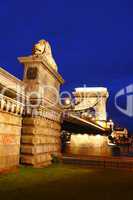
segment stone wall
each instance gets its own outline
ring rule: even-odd
[[[9,168],[14,168],[18,166],[19,165],[20,151],[20,140],[21,132],[22,120],[21,116],[23,109],[23,105],[7,97],[1,95],[0,98],[0,172],[3,171],[11,169]]]
[[[58,122],[38,116],[34,117],[25,117],[23,120],[22,136],[21,143],[21,163],[25,164],[29,164],[35,166],[35,167],[44,166],[51,164],[52,154],[59,156],[61,151],[60,150],[61,145],[60,144],[60,125]]]

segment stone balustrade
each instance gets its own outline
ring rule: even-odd
[[[21,103],[15,100],[1,94],[0,95],[0,111],[3,111],[13,113],[18,115],[22,115],[24,107],[25,106]]]

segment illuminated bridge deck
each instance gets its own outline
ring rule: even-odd
[[[79,117],[72,114],[67,114],[69,115],[64,115],[63,117],[62,130],[65,130],[71,133],[98,133],[100,132],[102,134],[107,134],[109,131],[109,129],[107,129],[101,126],[96,123],[94,122],[96,121],[89,120],[89,121],[85,119]]]

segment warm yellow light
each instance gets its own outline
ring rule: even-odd
[[[97,134],[96,137],[98,139],[100,139],[101,135],[99,134]]]
[[[97,125],[98,123],[101,127],[106,128],[107,128],[107,122],[105,121],[97,121]]]
[[[95,146],[99,146],[103,144],[103,142],[104,144],[106,139],[105,137],[100,135],[100,134],[95,135],[81,134],[75,134],[77,135],[72,135],[71,138],[71,144],[75,146],[82,146],[80,145],[87,146],[93,144]]]
[[[79,134],[73,135],[72,133],[70,143],[68,147],[68,152],[73,154],[82,155],[95,155],[99,156],[104,155],[110,155],[110,148],[108,148],[108,138],[107,136],[103,136],[99,134],[97,135]]]
[[[65,100],[65,104],[68,105],[70,105],[71,101],[70,98],[66,98]]]

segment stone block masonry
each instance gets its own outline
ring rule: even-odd
[[[59,94],[60,86],[64,81],[61,76],[58,72],[58,68],[56,64],[52,55],[51,48],[48,42],[42,39],[39,43],[34,46],[33,54],[29,56],[19,58],[20,63],[24,64],[24,76],[22,81],[13,76],[1,68],[0,69],[0,172],[13,168],[18,167],[20,162],[23,164],[31,165],[35,167],[40,167],[47,166],[51,164],[52,154],[59,156],[61,155],[60,133],[61,129],[61,116],[62,110],[59,104]]]
[[[62,111],[61,107],[59,103],[59,94],[60,86],[64,81],[61,76],[58,72],[58,68],[54,60],[52,55],[51,48],[48,42],[44,40],[42,40],[34,46],[34,50],[32,56],[20,57],[18,58],[20,62],[24,65],[24,74],[23,81],[25,85],[25,94],[29,97],[28,102],[28,106],[26,102],[25,108],[25,112],[23,118],[22,128],[21,151],[21,163],[24,164],[31,165],[35,167],[40,167],[47,166],[51,164],[52,154],[55,156],[61,156],[61,145],[60,141],[61,129],[61,115]]]
[[[6,170],[10,170],[11,168],[15,168],[19,166],[20,152],[20,139],[21,135],[22,119],[21,115],[22,113],[22,105],[18,102],[13,101],[9,98],[2,96],[4,97],[0,99],[0,172],[2,172]],[[4,101],[4,105],[3,103]]]
[[[22,136],[21,141],[21,163],[25,164],[29,164],[35,166],[35,167],[44,166],[51,164],[52,154],[59,156],[61,151],[60,148],[61,148],[60,139],[60,124],[57,122],[44,118],[38,117],[31,118],[33,117],[25,117],[23,120]]]

